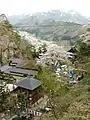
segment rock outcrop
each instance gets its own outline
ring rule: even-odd
[[[20,39],[21,39],[17,32],[14,31],[12,26],[7,19],[7,17],[3,14],[1,15],[0,16],[0,63],[4,62],[2,63],[4,63],[8,60],[10,60],[8,59],[16,55],[19,55],[20,51],[19,53],[19,49]]]
[[[0,17],[0,22],[8,21],[7,20],[7,16],[6,18],[5,14],[1,14]]]
[[[80,37],[83,41],[85,43],[89,46],[90,46],[90,27],[88,27],[86,31],[86,32],[81,35],[80,36]]]

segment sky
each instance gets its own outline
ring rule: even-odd
[[[54,10],[56,9],[64,11],[73,10],[78,12],[85,16],[86,16],[90,17],[90,0],[0,0],[0,14],[3,14],[1,13],[8,15],[23,14],[23,13],[26,14],[31,14],[37,12],[46,12],[50,10]]]

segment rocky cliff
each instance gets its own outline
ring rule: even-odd
[[[0,16],[0,61],[2,65],[2,61],[4,63],[8,61],[9,59],[10,58],[16,56],[18,57],[20,54],[19,47],[21,38],[20,37],[17,32],[15,32],[12,26],[7,19],[7,17],[3,14],[1,15]]]

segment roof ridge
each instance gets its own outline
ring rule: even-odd
[[[29,76],[30,77],[27,77],[24,79],[20,81],[16,82],[15,86],[16,85],[19,87],[25,88],[26,89],[33,90],[40,86],[41,85],[41,81],[38,80],[34,78]]]

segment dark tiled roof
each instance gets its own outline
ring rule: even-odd
[[[28,77],[23,80],[16,82],[15,86],[16,85],[19,87],[24,88],[29,90],[33,90],[39,87],[40,85],[41,87],[41,82],[38,80],[31,77]]]
[[[37,74],[38,71],[35,69],[29,69],[21,67],[21,66],[26,64],[28,62],[22,59],[16,58],[12,60],[11,59],[11,64],[14,64],[14,66],[10,65],[9,67],[9,65],[5,65],[0,67],[0,70],[5,72],[6,73],[14,75],[24,76],[23,75],[29,76],[28,75],[34,76],[33,75]],[[29,65],[28,64],[28,66],[29,66]],[[17,67],[18,66],[20,67]]]
[[[19,68],[11,67],[7,67],[7,69],[2,68],[4,69],[3,70],[4,72],[10,74],[23,76],[21,75],[27,75],[28,76],[29,75],[33,76],[33,75],[37,74],[38,71],[34,70],[30,70]]]
[[[6,70],[12,68],[12,67],[8,65],[3,65],[5,66],[1,66],[0,69],[1,71],[5,71]]]
[[[35,70],[30,70],[19,68],[14,68],[10,69],[10,72],[13,73],[17,73],[29,75],[33,75],[37,73],[37,71]]]
[[[71,47],[71,49],[67,52],[76,53],[77,51],[75,47]]]

